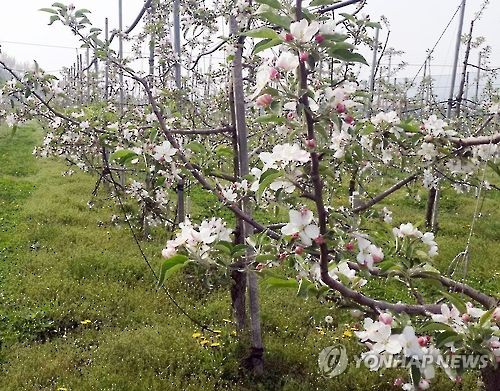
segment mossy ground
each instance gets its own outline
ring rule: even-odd
[[[351,335],[355,319],[314,299],[303,300],[288,290],[273,290],[261,285],[262,318],[265,347],[266,375],[256,380],[239,367],[246,350],[232,335],[233,325],[225,320],[231,318],[227,278],[216,280],[216,288],[208,289],[199,282],[198,274],[192,271],[169,280],[168,285],[173,296],[194,318],[221,331],[219,336],[204,333],[210,343],[204,346],[193,335],[199,329],[182,315],[167,297],[155,287],[155,283],[125,225],[111,223],[111,215],[120,213],[110,200],[98,195],[92,208],[87,207],[96,178],[82,172],[65,178],[60,174],[67,169],[63,163],[52,160],[36,160],[30,153],[42,136],[37,126],[25,126],[12,135],[2,127],[0,135],[0,390],[265,390],[391,390],[394,377],[402,371],[394,371],[382,376],[350,365],[346,373],[333,379],[326,379],[318,371],[317,356],[323,348],[340,342],[345,344],[351,357],[363,350]],[[483,205],[472,242],[468,280],[473,285],[495,294],[499,290],[500,229],[499,196],[489,194]],[[475,206],[473,197],[444,192],[441,204],[440,256],[437,264],[445,271],[449,262],[463,247]],[[402,191],[386,200],[394,212],[395,223],[422,220],[426,201],[416,202]],[[462,385],[453,386],[441,375],[433,382],[438,390],[477,389],[477,376],[470,374]],[[145,252],[155,268],[159,266],[164,238],[142,242]],[[372,292],[394,297],[407,295],[396,283],[388,285],[383,281],[372,286]],[[191,197],[194,214],[204,202],[203,195],[193,190]],[[333,325],[324,324],[324,315],[333,315]],[[221,345],[211,347],[212,341]]]

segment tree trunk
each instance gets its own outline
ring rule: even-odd
[[[500,391],[500,365],[496,368],[489,366],[485,367],[487,368],[482,369],[482,378],[484,385],[485,391]]]

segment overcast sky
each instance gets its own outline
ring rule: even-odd
[[[51,5],[52,0],[16,0],[2,2],[2,14],[0,26],[0,41],[3,51],[15,57],[20,61],[31,61],[35,58],[44,69],[55,72],[64,66],[73,64],[76,53],[77,41],[68,30],[59,24],[47,26],[49,15],[37,10]],[[432,47],[460,4],[460,0],[369,0],[364,12],[376,20],[383,14],[389,19],[391,30],[389,46],[406,52],[401,58],[410,64],[407,69],[401,76],[411,77],[425,60],[425,51]],[[482,35],[493,48],[492,66],[500,66],[500,35],[498,31],[500,24],[500,1],[492,0],[482,20],[478,22],[474,35]],[[458,14],[437,48],[434,60],[433,74],[449,74],[453,56],[454,41],[458,23]],[[73,0],[77,8],[87,8],[92,10],[91,18],[101,28],[104,24],[104,18],[109,16],[111,28],[117,28],[117,14],[118,0]],[[125,28],[131,23],[141,8],[144,0],[124,0],[124,22]],[[469,22],[482,4],[482,0],[468,0],[464,31],[468,31]],[[471,62],[476,62],[477,52],[472,52]],[[381,40],[385,39],[386,32],[382,32]]]

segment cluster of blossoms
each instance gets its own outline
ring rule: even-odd
[[[247,193],[250,188],[248,181],[244,179],[240,182],[236,182],[228,186],[222,187],[221,190],[222,195],[228,203],[232,203],[236,201]]]
[[[210,252],[213,246],[216,242],[223,241],[230,242],[232,230],[226,227],[226,223],[220,218],[213,218],[209,220],[205,220],[197,227],[188,219],[179,225],[180,231],[174,239],[167,241],[166,247],[162,251],[162,257],[169,258],[176,254],[181,249],[185,249],[193,260],[204,263],[210,263]]]
[[[428,257],[435,257],[438,253],[438,248],[437,244],[434,239],[435,239],[434,234],[430,232],[423,233],[415,227],[410,223],[401,224],[399,228],[393,228],[393,234],[396,239],[412,238],[416,239],[420,239],[422,243],[428,246]]]
[[[381,262],[384,258],[384,255],[382,249],[374,244],[370,241],[367,235],[361,233],[355,232],[353,235],[357,242],[358,248],[358,253],[356,259],[359,264],[365,266],[369,269],[372,269],[375,263]],[[355,246],[348,242],[347,249],[349,250],[353,250]]]
[[[263,152],[258,155],[264,166],[261,172],[264,172],[270,169],[284,169],[292,163],[307,163],[310,159],[310,154],[306,151],[300,148],[299,144],[293,144],[286,143],[284,144],[274,145],[272,152]]]
[[[308,247],[312,245],[314,240],[316,243],[321,241],[320,231],[318,226],[313,222],[313,212],[307,208],[304,207],[299,210],[289,210],[289,223],[282,227],[281,231],[283,235],[292,236],[293,239],[299,239],[303,246]]]
[[[484,341],[478,353],[484,353],[483,348],[490,352],[496,361],[500,363],[500,344],[498,336],[490,335],[499,331],[497,324],[500,320],[500,307],[496,308],[486,320],[480,318],[484,316],[486,312],[467,303],[466,311],[462,315],[455,306],[442,305],[440,314],[431,315],[432,321],[446,325],[442,330],[437,327],[431,328],[438,331],[435,339],[429,335],[417,335],[415,329],[407,319],[397,320],[388,312],[379,313],[378,320],[364,318],[364,330],[354,333],[369,348],[369,352],[364,352],[361,357],[365,362],[370,364],[370,370],[376,371],[382,369],[385,364],[391,366],[400,363],[419,371],[419,379],[411,383],[404,383],[403,379],[399,378],[395,380],[394,384],[407,391],[424,390],[430,388],[431,381],[435,376],[435,367],[440,366],[453,381],[460,382],[461,378],[458,372],[461,364],[454,364],[453,357],[461,358],[460,354],[471,354],[469,347],[463,345],[468,335],[476,333],[479,327],[491,336]],[[440,333],[448,337],[446,326],[458,337],[449,342],[439,343]],[[476,361],[475,365],[487,365],[487,358],[481,357],[482,362]],[[470,365],[474,365],[475,360],[470,360]]]
[[[425,137],[427,141],[431,141],[435,137],[450,137],[456,135],[456,131],[448,128],[448,124],[442,119],[438,119],[436,115],[431,115],[428,119],[424,121],[423,126],[422,124],[421,129],[426,136]]]

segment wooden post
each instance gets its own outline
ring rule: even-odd
[[[238,141],[239,165],[240,176],[245,176],[249,174],[249,170],[248,147],[247,143],[248,137],[245,116],[245,99],[243,83],[243,66],[242,62],[243,52],[243,39],[239,39],[239,44],[234,57],[232,69],[233,92],[235,108],[235,122]],[[247,278],[250,320],[251,342],[251,349],[250,362],[256,375],[258,376],[263,374],[263,345],[261,332],[260,309],[257,277],[254,271],[248,268],[253,258],[253,253],[247,248],[245,264],[247,269]],[[253,234],[253,229],[251,225],[246,222],[241,225],[242,230],[241,234],[244,239]],[[238,24],[235,17],[231,15],[230,20],[230,31],[232,35],[238,34]],[[245,197],[242,201],[242,209],[248,216],[252,213],[249,199]]]

